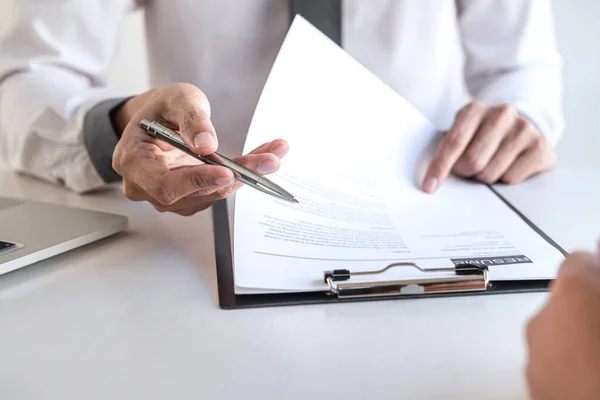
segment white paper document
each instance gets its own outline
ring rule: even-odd
[[[283,159],[281,171],[269,177],[297,197],[299,204],[283,202],[246,186],[237,191],[234,210],[233,249],[234,274],[237,294],[266,291],[319,291],[328,289],[322,279],[325,270],[340,269],[359,271],[379,269],[393,262],[412,261],[424,268],[447,267],[462,263],[489,266],[490,280],[554,279],[563,255],[540,235],[487,186],[454,178],[447,179],[436,194],[425,194],[419,186],[436,144],[437,132],[427,119],[406,101],[301,17],[296,17],[280,51],[255,111],[245,146],[245,152],[276,138],[285,138],[290,144],[289,154]],[[422,277],[417,270],[399,268],[390,271],[386,279]]]

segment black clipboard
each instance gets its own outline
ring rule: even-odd
[[[503,294],[548,291],[551,280],[503,281],[488,281],[486,268],[453,268],[457,279],[452,283],[457,285],[457,290],[445,291],[401,291],[394,295],[390,295],[389,288],[398,286],[398,281],[384,282],[378,287],[368,284],[369,289],[367,293],[358,285],[337,283],[349,280],[353,273],[346,270],[328,271],[323,278],[330,286],[330,292],[309,292],[262,294],[236,294],[235,289],[227,199],[215,203],[212,207],[214,237],[219,304],[222,309],[234,309],[331,303],[363,301],[373,301],[475,295]],[[494,189],[488,185],[491,190],[514,212],[521,218],[540,236],[566,256],[568,253]],[[420,280],[404,281],[406,287],[425,287],[429,284],[434,288],[447,287],[448,281],[441,282],[425,277]],[[390,267],[401,266],[417,266],[401,263],[368,273],[380,274]],[[343,291],[345,296],[338,295]]]

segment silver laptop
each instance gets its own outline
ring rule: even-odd
[[[104,238],[125,230],[128,225],[128,219],[123,216],[39,202],[0,197],[0,275]]]

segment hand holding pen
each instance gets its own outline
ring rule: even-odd
[[[297,203],[296,198],[284,189],[256,172],[251,170],[236,162],[216,152],[206,155],[198,155],[185,145],[179,134],[155,121],[149,121],[144,119],[140,122],[140,126],[153,136],[197,159],[207,164],[224,167],[229,169],[233,172],[235,179],[265,193],[284,200]]]
[[[159,121],[166,126],[177,128],[186,147],[195,154],[206,156],[213,154],[217,147],[217,137],[211,122],[208,100],[198,88],[187,84],[174,84],[160,89],[156,89],[130,99],[121,107],[113,120],[118,132],[123,131],[112,158],[113,169],[123,178],[123,189],[125,196],[134,201],[148,201],[159,211],[176,213],[182,215],[191,215],[209,207],[216,201],[227,197],[244,184],[236,181],[236,174],[232,169],[216,165],[204,164],[196,158],[156,138],[140,126],[140,120]],[[261,175],[277,172],[281,159],[288,151],[287,142],[278,139],[260,146],[249,154],[233,159],[237,164]]]

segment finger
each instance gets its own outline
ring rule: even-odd
[[[234,160],[249,169],[258,173],[262,175],[269,174],[277,171],[280,167],[280,160],[275,154],[269,153],[265,153],[261,154],[250,154],[243,156],[235,158]]]
[[[484,170],[477,174],[476,178],[480,181],[490,184],[497,182],[507,171],[521,153],[522,153],[531,145],[537,134],[535,130],[525,119],[519,118],[514,125],[512,131],[502,142],[498,150],[484,169]]]
[[[286,140],[278,139],[273,141],[266,143],[258,147],[249,153],[250,154],[272,153],[276,155],[278,158],[282,158],[286,155],[289,150],[289,146]]]
[[[595,261],[593,255],[586,252],[576,252],[569,254],[559,269],[557,277],[561,277],[573,273],[583,268],[588,268],[593,265]]]
[[[232,171],[223,167],[205,164],[197,166],[182,166],[171,170],[168,177],[165,177],[164,182],[165,187],[173,191],[179,190],[185,194],[180,197],[184,198],[192,194],[199,195],[209,195],[218,190],[234,184],[235,178]]]
[[[162,141],[152,138],[149,135],[144,141],[144,145],[136,144],[139,146],[144,146],[144,148],[154,154],[155,158],[170,169],[178,166],[187,165],[202,165],[204,163],[198,159]]]
[[[170,169],[181,166],[202,165],[203,162],[177,149],[170,152],[168,152],[167,165]]]
[[[215,130],[210,119],[211,110],[209,101],[202,91],[193,85],[187,84],[175,84],[166,89],[163,97],[159,97],[157,101],[160,101],[159,112],[162,119],[176,127],[185,144],[197,154],[205,155],[214,153],[217,149],[218,143]]]
[[[502,182],[509,184],[514,184],[519,183],[532,176],[550,169],[554,167],[556,163],[556,155],[550,148],[549,142],[542,136],[537,136],[533,141],[529,148],[517,157],[515,161],[501,178]]]
[[[482,119],[487,106],[480,102],[472,102],[464,108],[458,113],[454,124],[440,143],[433,160],[426,173],[422,186],[424,191],[430,193],[435,192],[441,183],[446,179],[455,163],[470,142]]]
[[[219,189],[209,194],[192,194],[181,199],[174,204],[165,206],[153,200],[151,202],[156,210],[160,212],[170,212],[185,216],[190,216],[202,211],[211,206],[215,202],[229,197],[237,188],[237,186],[241,186],[241,183],[236,183]]]
[[[179,215],[187,217],[188,216],[192,216],[200,212],[205,210],[211,206],[215,202],[205,202],[201,204],[203,205],[198,205],[193,207],[182,209],[175,211],[174,212]]]
[[[213,194],[200,196],[191,195],[183,198],[174,204],[165,206],[155,201],[151,202],[155,209],[160,212],[169,212],[184,216],[191,216],[208,208],[219,198]]]
[[[498,149],[502,141],[511,131],[518,116],[512,107],[508,106],[500,106],[489,111],[484,117],[471,142],[467,148],[457,161],[454,167],[453,172],[460,176],[467,177],[473,177],[485,169]]]
[[[124,196],[130,200],[137,202],[150,200],[150,196],[137,185],[129,180],[123,180],[123,192]]]
[[[273,173],[279,170],[280,166],[280,159],[272,153],[265,153],[261,154],[250,154],[233,159],[252,171],[254,171],[261,175]],[[221,198],[227,197],[234,191],[244,186],[244,183],[236,181],[233,185],[222,188],[215,192],[216,196],[220,194]]]
[[[184,197],[197,192],[210,193],[222,187],[230,185],[235,181],[232,171],[222,167],[210,165],[186,166],[170,170],[154,158],[150,157],[145,153],[138,157],[132,157],[133,162],[129,161],[129,168],[123,168],[126,173],[124,178],[134,183],[159,203],[163,205],[171,205]]]

